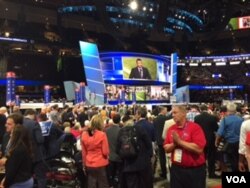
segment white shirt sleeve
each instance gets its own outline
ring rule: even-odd
[[[246,153],[246,143],[245,145],[246,138],[246,134],[249,130],[250,132],[250,120],[247,120],[243,122],[241,128],[240,132],[239,147],[239,154],[245,155]]]
[[[164,141],[167,135],[167,132],[170,127],[175,124],[174,120],[172,119],[168,120],[166,120],[164,126],[163,132],[162,133],[162,137]]]

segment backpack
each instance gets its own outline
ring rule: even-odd
[[[124,130],[121,130],[122,132],[119,138],[120,142],[119,155],[122,159],[133,159],[137,157],[139,152],[139,146],[137,134],[136,129],[134,126],[121,128]]]

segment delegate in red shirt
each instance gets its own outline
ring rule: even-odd
[[[199,125],[195,123],[187,121],[186,116],[186,110],[184,106],[173,106],[172,111],[172,115],[174,120],[176,124],[169,128],[166,138],[164,142],[164,148],[167,153],[171,153],[171,159],[172,163],[184,167],[197,167],[205,164],[205,157],[203,151],[206,144],[206,140],[203,131]]]

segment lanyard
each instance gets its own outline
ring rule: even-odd
[[[187,132],[187,130],[188,122],[186,121],[184,126],[182,130],[181,140],[182,139],[183,140],[185,135]]]

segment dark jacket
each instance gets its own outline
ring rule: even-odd
[[[152,145],[151,141],[148,135],[144,129],[141,126],[135,125],[136,131],[139,147],[139,152],[137,157],[133,159],[127,160],[126,159],[122,162],[124,162],[123,172],[134,172],[143,170],[147,168],[151,165],[151,161],[150,161],[153,154]],[[122,128],[119,133],[117,142],[117,149],[115,150],[119,151],[119,149],[121,146],[121,141],[119,138],[121,138],[125,131],[126,126]]]
[[[166,120],[171,119],[171,117],[168,117],[164,115],[160,114],[154,119],[153,123],[155,131],[155,135],[156,141],[158,145],[163,145],[163,141],[164,141],[162,137],[162,134],[164,126]]]
[[[51,158],[55,156],[59,153],[61,145],[63,142],[65,138],[65,134],[64,133],[56,124],[52,123],[49,135],[44,137],[44,144],[46,152],[46,158]]]
[[[139,126],[140,126],[145,130],[149,137],[152,143],[153,142],[155,141],[155,132],[153,124],[146,120],[146,119],[142,119],[140,120],[135,124]]]
[[[1,148],[2,155],[5,156],[6,154],[6,148],[8,144],[10,137],[10,133],[6,132],[3,137]]]
[[[121,158],[119,156],[116,152],[117,142],[119,132],[121,128],[120,129],[119,125],[114,125],[110,127],[106,130],[106,132],[109,145],[110,152],[109,156],[109,160],[115,162],[121,162]]]
[[[5,133],[6,127],[5,128],[6,120],[7,119],[5,115],[1,114],[0,115],[0,144],[2,144],[3,137]]]
[[[6,169],[4,186],[7,188],[11,185],[15,183],[25,182],[26,181],[32,177],[32,160],[29,153],[28,152],[24,146],[20,145],[19,147],[14,150],[10,157],[7,157],[7,159],[5,167]]]
[[[85,126],[85,121],[88,120],[88,115],[84,112],[81,112],[79,115],[78,113],[77,120],[80,124],[82,128],[83,127]]]
[[[201,127],[203,130],[206,138],[207,144],[207,146],[211,145],[215,145],[215,134],[218,128],[217,119],[216,117],[212,115],[207,113],[208,112],[202,112],[201,114],[196,116],[194,120],[194,122],[201,126]]]
[[[44,138],[41,131],[41,127],[40,127],[39,123],[33,120],[28,118],[24,118],[23,122],[23,126],[27,128],[32,141],[32,145],[34,154],[34,162],[37,162],[42,160],[43,158],[44,160]]]
[[[143,77],[141,78],[140,71],[139,73],[138,67],[135,67],[134,69],[133,67],[130,73],[129,78],[133,78],[140,79],[151,79],[151,76],[147,68],[143,67],[142,68],[143,73]]]

